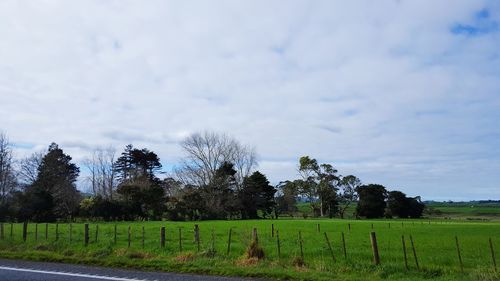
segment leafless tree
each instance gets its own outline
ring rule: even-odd
[[[13,165],[12,149],[6,134],[0,132],[0,203],[3,203],[9,194],[16,186],[16,178],[14,170]]]
[[[90,182],[92,191],[94,195],[100,195],[104,198],[109,199],[113,199],[113,194],[115,190],[116,186],[116,176],[115,171],[113,167],[115,160],[116,149],[109,147],[104,149],[99,147],[92,152],[92,156],[88,158],[84,161],[85,165],[89,172],[89,175],[87,179]]]
[[[33,153],[29,156],[19,161],[18,173],[18,177],[24,186],[28,186],[32,184],[36,179],[38,175],[38,170],[42,162],[44,156],[46,152],[40,151]]]
[[[225,162],[229,162],[233,164],[237,172],[236,178],[238,185],[242,184],[243,178],[249,175],[257,165],[257,159],[255,151],[253,148],[243,145],[235,139],[227,135],[213,132],[204,132],[190,135],[181,142],[181,146],[186,155],[182,162],[181,166],[177,171],[177,176],[184,184],[206,185],[211,182],[218,168]]]

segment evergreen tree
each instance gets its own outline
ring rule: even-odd
[[[356,189],[359,199],[356,211],[358,216],[369,218],[378,218],[383,217],[385,211],[386,205],[385,199],[387,192],[385,187],[381,185],[375,184],[370,184],[361,186]]]
[[[57,218],[67,218],[73,215],[77,209],[80,199],[80,195],[76,187],[75,183],[79,174],[79,168],[73,163],[71,163],[72,158],[61,150],[56,143],[52,143],[49,147],[47,154],[43,158],[38,170],[38,174],[36,180],[28,190],[29,196],[32,198],[34,217],[39,219],[37,220]]]
[[[265,216],[271,213],[275,204],[274,199],[274,194],[276,193],[276,189],[270,185],[268,180],[265,175],[257,171],[250,176],[245,178],[243,184],[243,188],[240,192],[240,198],[242,210],[242,218],[254,219],[258,218],[258,210]]]

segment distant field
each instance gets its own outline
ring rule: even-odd
[[[467,202],[455,202],[451,203],[445,202],[434,202],[430,203],[426,203],[426,207],[435,211],[430,213],[425,212],[423,217],[441,219],[449,218],[453,219],[486,220],[500,220],[500,203],[489,203]],[[294,215],[297,217],[302,217],[305,213],[309,218],[313,215],[309,203],[299,203],[297,206],[299,211]],[[346,210],[345,218],[352,218],[356,208],[355,203]]]
[[[488,239],[492,238],[494,249],[500,253],[500,222],[462,222],[429,220],[327,220],[282,219],[278,220],[224,221],[199,221],[201,243],[199,253],[194,239],[194,222],[121,222],[117,224],[117,242],[114,242],[114,223],[90,223],[90,244],[85,248],[83,238],[84,224],[72,224],[71,243],[69,239],[69,224],[58,224],[59,240],[55,241],[56,224],[48,224],[48,239],[45,238],[45,224],[38,224],[38,236],[35,237],[36,224],[29,224],[27,242],[22,241],[22,224],[14,224],[10,235],[10,224],[4,224],[4,240],[0,240],[0,257],[19,258],[159,270],[209,274],[266,277],[278,279],[318,280],[500,280],[500,275],[494,273]],[[258,230],[259,243],[265,253],[265,259],[258,261],[245,258],[245,251],[252,238],[251,234],[254,227]],[[369,236],[371,230],[376,233],[380,253],[381,265],[374,266]],[[300,267],[295,263],[300,255],[299,230],[302,236],[305,267]],[[401,235],[405,235],[409,270],[405,269],[402,247]],[[416,267],[408,235],[413,236],[420,269]],[[166,226],[166,248],[160,248],[160,226]],[[458,258],[455,237],[458,236],[464,270],[462,274]],[[279,231],[281,255],[278,256],[276,231]],[[332,245],[333,259],[325,239],[325,231]],[[341,239],[344,232],[346,247],[346,259],[344,255]],[[230,250],[228,255],[228,236],[230,227],[232,231]],[[131,226],[131,242],[128,248],[128,230]],[[145,242],[142,248],[142,226],[145,230]],[[96,242],[95,234],[97,224],[99,229]],[[216,252],[212,257],[212,244]],[[274,224],[275,236],[271,235]],[[181,238],[179,243],[179,228],[181,232]]]
[[[500,220],[500,203],[488,203],[468,202],[464,203],[458,202],[448,203],[436,202],[426,204],[425,205],[442,213],[440,214],[433,214],[432,217],[445,217],[467,219],[477,219],[496,220]]]

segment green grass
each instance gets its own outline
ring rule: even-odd
[[[450,203],[446,202],[434,202],[426,205],[429,207],[442,213],[439,214],[433,214],[434,217],[444,217],[456,219],[467,219],[472,220],[476,219],[493,220],[500,220],[500,203],[496,203],[462,202],[454,202]]]
[[[84,224],[72,224],[72,242],[69,241],[69,224],[59,224],[59,240],[55,242],[55,224],[49,224],[49,237],[45,241],[45,224],[38,224],[38,240],[35,240],[35,225],[30,223],[27,242],[22,241],[22,224],[14,224],[13,234],[10,238],[10,224],[4,224],[5,239],[0,241],[0,257],[17,258],[156,270],[235,276],[268,277],[278,279],[323,280],[500,280],[500,275],[493,272],[488,242],[489,237],[493,238],[494,246],[500,253],[500,223],[490,222],[471,222],[425,221],[378,220],[374,221],[297,219],[293,220],[212,221],[195,222],[200,225],[201,249],[199,253],[194,242],[194,222],[117,222],[118,231],[117,244],[113,242],[114,223],[99,223],[99,241],[95,241],[96,223],[90,223],[90,244],[85,248],[83,240]],[[267,255],[264,260],[254,263],[245,258],[245,251],[251,240],[251,233],[254,226],[258,229],[259,243]],[[376,233],[381,260],[381,266],[373,266],[369,234],[372,230],[372,223]],[[305,267],[295,267],[292,261],[300,255],[298,236],[300,230],[302,235]],[[400,235],[406,235],[410,270],[405,270]],[[409,234],[413,236],[421,270],[416,269],[408,238]],[[455,243],[455,235],[459,238],[465,272],[460,271]],[[278,259],[276,238],[271,235],[271,223],[280,233],[281,255]],[[159,233],[161,225],[166,227],[166,248],[160,249]],[[346,235],[347,259],[342,255],[341,232]],[[332,258],[325,241],[324,232],[326,232],[332,244],[335,262]],[[215,256],[210,255],[212,228],[215,235]],[[232,227],[231,252],[227,254],[228,231]],[[131,248],[127,246],[127,227],[131,225]],[[145,226],[145,244],[143,249],[141,243],[141,227]],[[179,248],[179,229],[182,229],[182,253]],[[318,222],[322,232],[316,231]]]

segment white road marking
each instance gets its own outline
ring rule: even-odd
[[[39,270],[20,268],[8,267],[0,266],[0,270],[5,270],[16,271],[25,272],[38,273],[45,274],[58,275],[67,276],[78,277],[96,279],[106,280],[119,281],[147,281],[149,280],[141,279],[129,278],[113,277],[94,275],[77,273],[63,272],[51,271]]]

